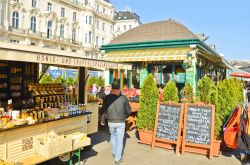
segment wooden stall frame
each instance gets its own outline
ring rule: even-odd
[[[185,104],[184,113],[184,117],[183,134],[182,143],[181,154],[183,155],[186,151],[189,152],[203,154],[208,155],[209,159],[212,159],[213,155],[213,149],[214,131],[214,122],[215,110],[215,106],[213,105],[201,103],[199,102],[200,103],[192,104]],[[198,144],[187,142],[186,141],[186,126],[187,122],[188,108],[190,106],[205,107],[212,108],[211,121],[211,128],[210,141],[210,145]]]
[[[156,116],[154,130],[153,138],[151,147],[154,148],[156,146],[168,149],[173,149],[172,145],[174,144],[176,145],[176,149],[175,152],[178,153],[179,153],[179,150],[181,142],[181,127],[183,118],[183,114],[184,108],[183,104],[170,102],[165,102],[167,103],[162,102],[158,102]],[[156,138],[157,129],[158,123],[158,117],[160,109],[160,104],[165,104],[172,106],[170,105],[176,106],[180,106],[181,110],[180,109],[180,114],[178,130],[177,141],[175,141],[164,139]],[[160,143],[156,144],[156,141]],[[160,144],[163,143],[163,145]]]

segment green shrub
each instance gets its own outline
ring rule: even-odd
[[[170,101],[178,103],[179,99],[178,98],[178,90],[175,84],[176,83],[174,83],[170,81],[168,81],[168,82],[165,86],[163,90],[163,101],[165,102]]]
[[[198,91],[197,89],[199,101],[203,102],[207,104],[211,104],[215,105],[215,135],[217,138],[220,137],[222,128],[223,125],[238,103],[243,101],[243,83],[238,80],[234,78],[235,79],[226,79],[218,83],[217,86],[213,83],[212,79],[209,78],[205,76],[203,78],[198,81]]]
[[[141,93],[139,105],[140,105],[140,109],[138,112],[137,125],[138,129],[149,130],[153,130],[156,116],[157,105],[159,97],[159,92],[155,82],[152,74],[149,74],[145,80],[144,79],[143,85],[141,89]]]
[[[186,83],[185,86],[182,91],[185,99],[185,101],[183,102],[192,103],[194,102],[194,96],[193,87],[188,83]]]

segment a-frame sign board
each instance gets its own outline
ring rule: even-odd
[[[214,123],[215,107],[214,105],[198,104],[186,104],[185,107],[184,120],[183,131],[182,146],[181,153],[184,154],[184,152],[190,152],[204,154],[209,156],[210,160],[213,156],[212,147],[213,149],[214,128]]]
[[[170,103],[158,103],[158,106],[156,116],[154,131],[153,139],[152,144],[152,148],[156,146],[165,148],[169,149],[173,149],[173,145],[177,145],[175,146],[176,150],[176,153],[178,153],[180,148],[181,140],[180,135],[181,137],[181,125],[183,117],[183,111],[184,107],[183,104],[178,104],[172,103],[168,102]]]

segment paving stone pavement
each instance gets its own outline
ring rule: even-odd
[[[183,155],[175,154],[173,150],[169,150],[161,148],[157,148],[151,149],[150,145],[146,145],[138,143],[138,139],[136,138],[135,131],[133,131],[126,135],[126,142],[123,157],[123,162],[119,165],[218,165],[245,165],[248,163],[241,163],[235,156],[228,153],[224,154],[219,157],[215,157],[210,161],[205,155],[186,153]],[[111,154],[111,145],[109,142],[109,134],[107,129],[104,129],[93,135],[92,138],[93,146],[90,150],[82,152],[82,158],[81,165],[113,165],[114,161]]]

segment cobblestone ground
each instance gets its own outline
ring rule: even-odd
[[[136,138],[135,131],[126,134],[126,140],[123,158],[123,162],[119,165],[250,165],[250,163],[245,162],[243,163],[237,159],[235,155],[228,152],[223,154],[219,157],[215,157],[210,161],[206,156],[197,154],[185,153],[184,155],[180,155],[175,154],[173,150],[169,150],[161,148],[157,148],[151,149],[150,145],[146,145],[138,143],[138,139]],[[111,154],[111,145],[109,142],[109,133],[107,129],[102,129],[97,133],[91,136],[93,145],[92,148],[81,152],[81,165],[113,165],[114,161]],[[57,160],[59,159],[56,159],[43,163],[43,165],[65,165],[69,163],[63,163]]]

